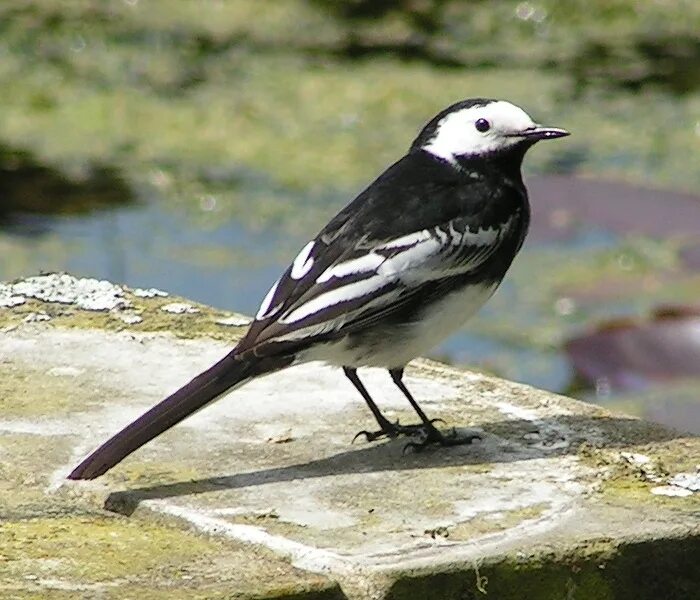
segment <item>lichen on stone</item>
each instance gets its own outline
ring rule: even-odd
[[[30,277],[12,284],[4,284],[3,287],[9,290],[10,298],[33,298],[46,302],[53,303],[70,304],[85,310],[106,311],[121,307],[126,307],[130,305],[129,301],[125,298],[123,289],[119,286],[105,280],[99,280],[91,278],[78,278],[66,273],[52,273]],[[0,299],[9,292],[0,289]],[[22,303],[15,299],[15,304]]]

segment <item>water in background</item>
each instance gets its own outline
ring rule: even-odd
[[[572,138],[533,149],[526,160],[534,223],[524,248],[497,294],[467,326],[434,351],[434,356],[556,391],[561,391],[700,431],[698,383],[653,382],[645,389],[615,390],[605,372],[580,380],[566,351],[566,341],[595,330],[602,321],[631,318],[642,323],[658,307],[696,305],[700,290],[700,200],[679,190],[698,188],[700,176],[693,159],[700,149],[698,9],[691,3],[677,13],[662,5],[619,2],[614,12],[596,6],[562,11],[556,1],[485,3],[444,2],[394,8],[378,3],[277,2],[261,12],[255,0],[201,5],[154,0],[148,3],[84,3],[69,10],[36,2],[0,7],[3,101],[0,122],[0,280],[58,269],[143,287],[156,287],[221,308],[253,314],[269,286],[311,235],[406,147],[423,120],[450,102],[473,94],[510,98],[549,123],[572,129]],[[650,38],[648,25],[663,19],[667,26]]]

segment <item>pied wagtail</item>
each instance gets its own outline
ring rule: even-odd
[[[97,478],[147,442],[228,391],[260,375],[300,363],[317,360],[340,367],[365,400],[380,426],[377,432],[363,432],[369,440],[401,434],[421,434],[422,442],[408,444],[418,449],[428,444],[452,445],[470,442],[476,436],[443,435],[423,412],[401,379],[405,365],[450,335],[493,294],[523,243],[529,224],[529,203],[520,171],[525,152],[538,141],[569,135],[565,130],[536,124],[522,109],[508,102],[480,98],[464,100],[443,110],[423,128],[405,156],[392,165],[329,222],[315,238],[307,243],[266,295],[246,335],[226,356],[133,422],[93,452],[69,476],[72,480]],[[421,424],[405,426],[390,422],[381,412],[357,376],[357,367],[384,367],[421,419]]]

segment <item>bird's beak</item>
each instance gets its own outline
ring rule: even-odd
[[[519,137],[534,141],[553,139],[564,137],[570,135],[570,132],[564,129],[552,127],[548,127],[539,125],[535,125],[513,135],[515,137]]]

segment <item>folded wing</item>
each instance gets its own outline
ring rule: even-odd
[[[350,330],[357,330],[358,325],[376,321],[377,315],[385,315],[405,304],[413,292],[424,288],[425,284],[436,283],[476,270],[496,251],[514,224],[515,217],[496,227],[472,230],[467,219],[458,217],[438,226],[420,230],[392,239],[370,239],[363,235],[351,247],[335,248],[333,243],[325,244],[320,236],[305,246],[292,264],[268,294],[249,333],[239,347],[239,351],[253,350],[255,354],[268,354],[275,345],[316,339],[320,336],[336,336]]]

